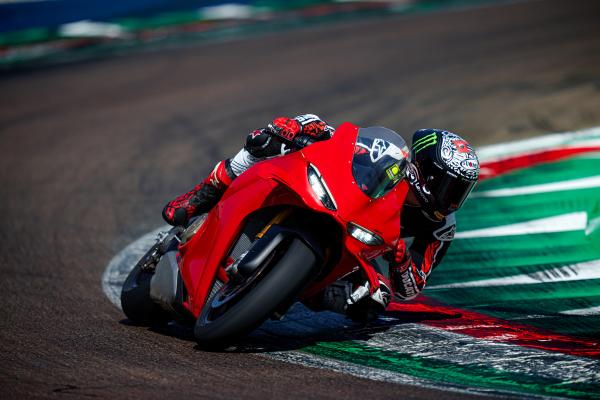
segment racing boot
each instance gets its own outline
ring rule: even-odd
[[[174,226],[187,226],[191,217],[208,212],[215,206],[227,188],[231,183],[235,177],[229,166],[229,160],[225,160],[219,162],[205,180],[188,192],[179,196],[173,200],[167,203],[163,210],[162,215],[166,222]]]

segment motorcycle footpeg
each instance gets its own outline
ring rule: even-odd
[[[158,235],[157,240],[152,249],[141,263],[141,269],[147,272],[154,272],[155,269],[162,256],[168,252],[175,249],[180,242],[179,236],[183,231],[183,227],[173,227],[170,231],[161,233]]]
[[[157,243],[154,247],[152,251],[145,257],[145,259],[141,261],[141,270],[148,272],[152,272],[154,271],[159,260],[160,260],[161,254],[159,254],[159,244]]]

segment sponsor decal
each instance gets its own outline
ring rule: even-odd
[[[389,179],[394,183],[398,182],[403,176],[403,172],[399,165],[395,164],[394,164],[386,170],[386,173]]]
[[[456,230],[456,226],[457,225],[453,224],[449,226],[445,226],[435,231],[434,232],[434,237],[439,240],[444,241],[450,241],[454,238]]]
[[[291,150],[291,149],[287,147],[287,146],[284,142],[283,144],[282,142],[280,152],[281,150],[281,155],[284,155],[292,151]]]
[[[410,268],[403,272],[401,276],[402,288],[397,288],[403,292],[402,294],[404,298],[411,298],[415,296],[419,293],[417,289],[417,286],[413,276]]]
[[[356,145],[356,146],[364,149],[368,151],[370,155],[370,159],[372,163],[376,163],[386,156],[388,156],[399,161],[406,159],[408,153],[404,151],[394,144],[390,143],[383,139],[377,138],[373,139],[371,144],[368,143],[369,139],[364,138],[360,138]],[[362,154],[358,151],[355,151],[356,154]]]
[[[299,115],[294,118],[296,120],[302,125],[307,124],[312,122],[321,121],[319,117],[317,115],[313,114],[302,114],[304,115]]]
[[[412,147],[415,154],[423,150],[424,149],[437,144],[437,134],[436,132],[432,132],[432,133],[425,136],[414,142]]]
[[[258,129],[254,131],[251,134],[252,139],[256,138],[257,136],[261,135],[262,131],[263,130]]]

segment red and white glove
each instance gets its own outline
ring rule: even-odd
[[[330,127],[323,121],[317,116],[313,114],[303,114],[295,117],[294,120],[298,121],[302,127],[301,133],[310,137],[318,139],[329,130],[333,129]]]
[[[271,122],[267,127],[267,129],[270,133],[280,137],[290,142],[292,142],[296,136],[302,132],[302,125],[297,120],[285,117],[278,117]]]
[[[410,252],[402,239],[399,239],[393,252],[393,257],[390,267],[390,279],[395,296],[401,299],[408,300],[417,296],[421,291],[425,285],[426,276],[420,270],[413,262]]]
[[[318,140],[326,133],[330,132],[333,128],[330,127],[316,115],[310,114],[305,114],[294,117],[296,118],[280,117],[276,118],[268,125],[267,130],[273,134],[281,137],[289,142],[293,142],[296,137],[300,135],[304,135]]]

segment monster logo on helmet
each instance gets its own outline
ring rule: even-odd
[[[479,163],[476,155],[469,143],[455,133],[436,129],[423,129],[413,133],[412,158],[414,165],[408,180],[425,214],[431,219],[440,220],[449,214],[459,209],[473,188],[477,180],[479,172]]]

